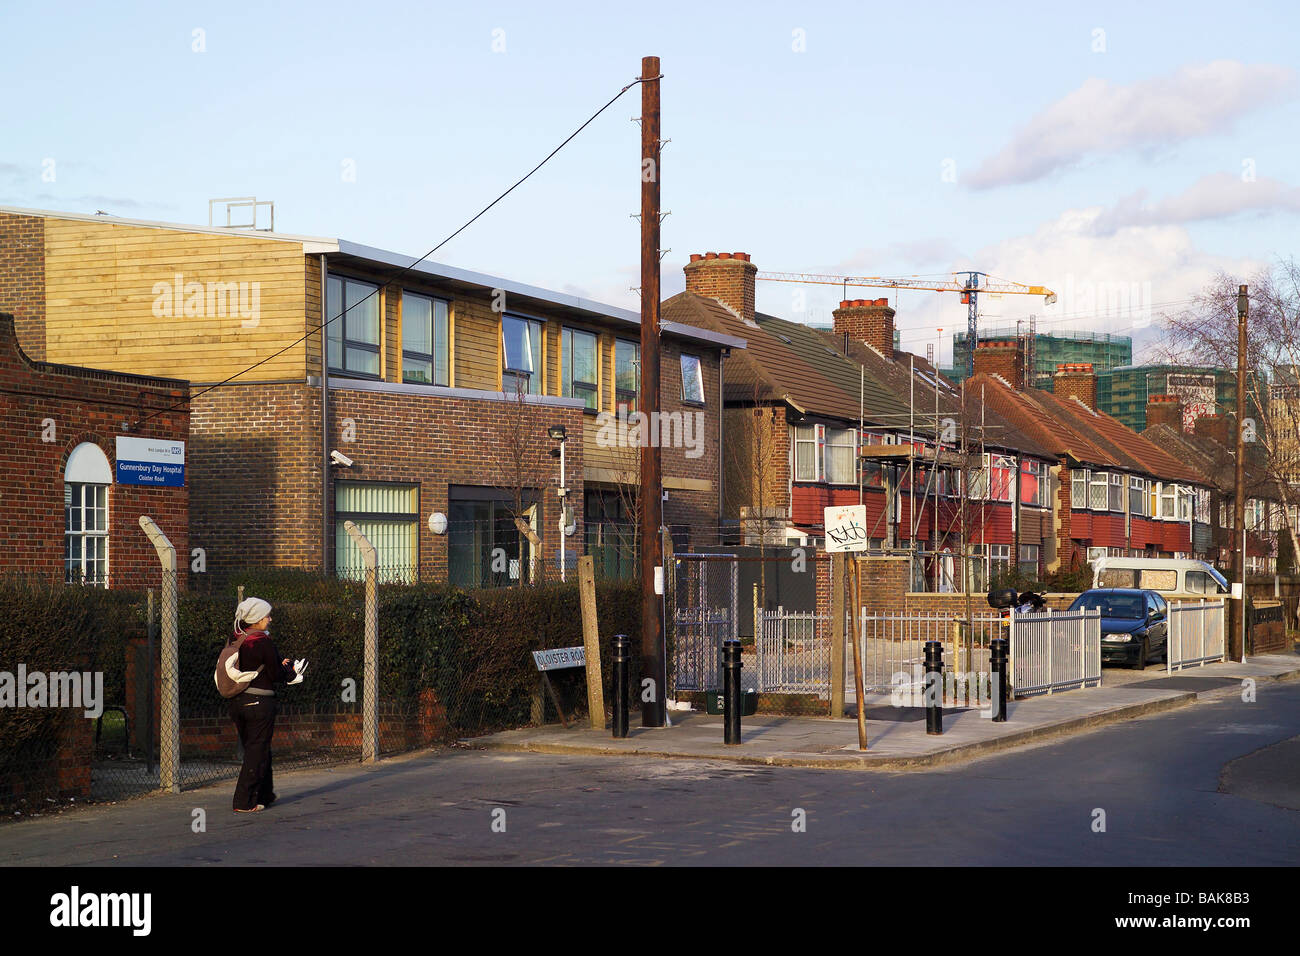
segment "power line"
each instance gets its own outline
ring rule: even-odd
[[[395,281],[435,253],[485,214],[534,174],[633,86],[645,81],[639,77],[622,88],[521,178],[494,199],[476,214],[430,250],[401,269],[390,281]],[[128,430],[134,430],[154,417],[177,409],[203,394],[222,387],[300,344],[316,332],[322,332],[327,325],[343,317],[349,311],[378,293],[382,286],[377,286],[371,293],[344,309],[335,317],[326,319],[321,325],[311,329],[298,339],[263,359],[217,383],[204,388],[186,400],[155,412],[132,423]],[[321,289],[322,312],[326,311],[327,304],[326,290]],[[322,365],[327,361],[325,341],[322,333]]]

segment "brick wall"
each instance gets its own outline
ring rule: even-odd
[[[751,261],[748,253],[719,253],[709,252],[705,254],[691,254],[689,263],[684,267],[687,291],[714,298],[724,303],[742,317],[753,321],[755,314],[755,279],[757,268]]]
[[[848,334],[851,340],[867,343],[889,358],[894,355],[894,323],[895,311],[889,307],[887,297],[871,300],[843,300],[833,314],[833,328],[836,335]]]
[[[974,356],[975,374],[985,373],[1000,376],[1014,388],[1020,390],[1024,388],[1024,352],[1018,341],[980,341]]]
[[[19,343],[30,358],[39,362],[46,358],[45,327],[45,254],[44,219],[0,212],[0,311],[13,314]]]
[[[1059,364],[1053,380],[1053,390],[1055,395],[1064,400],[1076,398],[1090,409],[1096,410],[1096,377],[1091,363]]]
[[[739,518],[741,506],[775,508],[787,517],[791,514],[790,453],[790,433],[784,406],[732,407],[725,412],[726,453],[725,460],[724,514],[729,518]]]
[[[6,517],[0,554],[0,571],[20,571],[63,580],[65,539],[64,476],[69,455],[84,441],[98,445],[113,468],[116,450],[115,436],[126,434],[121,424],[158,413],[129,435],[188,441],[189,416],[184,404],[188,396],[188,383],[32,362],[19,347],[12,317],[0,315],[0,484],[0,510]],[[109,535],[108,553],[109,585],[116,588],[158,587],[162,576],[155,551],[138,524],[139,516],[149,514],[173,542],[181,566],[188,560],[188,489],[111,484],[108,493]]]
[[[1146,423],[1148,427],[1164,424],[1179,432],[1183,430],[1181,399],[1178,395],[1162,394],[1151,395],[1148,399],[1146,410]]]

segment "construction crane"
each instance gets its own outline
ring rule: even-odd
[[[909,289],[926,291],[955,292],[962,294],[962,303],[968,305],[968,375],[974,375],[974,356],[978,341],[977,318],[978,297],[980,293],[1041,295],[1049,306],[1057,300],[1056,294],[1043,286],[1027,285],[990,276],[986,273],[974,271],[953,273],[950,281],[932,276],[886,277],[858,277],[800,273],[760,272],[755,277],[760,280],[813,284],[841,285],[846,300],[848,286],[878,288]]]

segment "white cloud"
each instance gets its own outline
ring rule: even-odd
[[[1108,235],[1125,226],[1171,224],[1223,218],[1247,212],[1267,213],[1274,211],[1300,212],[1300,189],[1269,178],[1260,178],[1248,182],[1227,172],[1204,176],[1182,192],[1150,204],[1146,203],[1146,191],[1140,191],[1120,200],[1096,219],[1094,227],[1099,235]]]
[[[1156,77],[1125,86],[1094,77],[1043,110],[1018,131],[1006,147],[982,163],[966,182],[978,189],[1037,180],[1058,169],[1072,165],[1090,154],[1112,153],[1131,148],[1154,148],[1230,129],[1238,117],[1285,94],[1294,80],[1294,71],[1277,65],[1248,65],[1229,60],[1217,60],[1205,65],[1184,67],[1169,76]]]

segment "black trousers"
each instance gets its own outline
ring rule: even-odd
[[[239,810],[252,809],[260,803],[265,804],[273,795],[272,758],[271,743],[278,706],[275,698],[244,693],[230,700],[228,708],[237,730],[244,753],[243,763],[234,795],[233,808]]]

